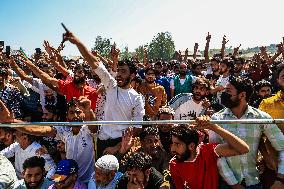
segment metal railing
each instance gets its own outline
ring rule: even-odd
[[[90,125],[102,125],[106,126],[121,125],[159,125],[164,124],[162,125],[177,124],[192,124],[196,121],[194,120],[159,120],[155,121],[97,121],[75,122],[34,122],[12,123],[4,123],[0,124],[0,127],[13,127],[34,126],[71,126]],[[241,119],[237,120],[212,120],[209,122],[216,124],[284,124],[284,119]]]

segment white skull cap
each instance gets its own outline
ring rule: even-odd
[[[113,155],[105,155],[101,157],[96,161],[95,166],[101,169],[106,170],[112,171],[113,170],[118,170],[119,168],[119,163],[117,158]]]

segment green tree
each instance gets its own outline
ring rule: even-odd
[[[161,32],[156,35],[151,42],[148,47],[148,53],[149,59],[153,59],[162,58],[163,60],[167,60],[167,61],[171,59],[175,51],[175,47],[174,42],[170,33],[168,32]]]
[[[95,44],[93,48],[91,49],[96,51],[100,54],[105,57],[109,57],[109,54],[111,50],[112,45],[111,43],[111,39],[105,38],[100,37],[102,36],[97,36],[95,40]]]
[[[144,46],[142,45],[139,46],[139,47],[135,49],[135,54],[137,57],[139,61],[139,62],[143,62],[144,54],[144,49],[143,51]]]
[[[130,52],[129,51],[128,46],[124,47],[125,48],[121,51],[120,55],[120,59],[122,60],[126,59],[130,59],[132,57],[132,53]]]

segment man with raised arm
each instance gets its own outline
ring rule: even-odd
[[[116,78],[112,77],[103,64],[99,60],[99,58],[94,56],[74,34],[69,32],[65,34],[64,33],[65,39],[76,45],[80,52],[84,58],[100,78],[106,90],[106,96],[105,111],[104,120],[109,121],[142,121],[143,117],[145,113],[144,107],[144,103],[142,99],[142,95],[138,94],[134,89],[132,89],[130,84],[132,79],[136,76],[136,67],[133,62],[127,60],[118,62],[117,74]],[[101,126],[98,137],[98,158],[102,155],[105,148],[114,146],[121,141],[122,133],[128,126],[126,125],[109,125],[107,126]]]

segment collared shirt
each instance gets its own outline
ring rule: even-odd
[[[4,89],[0,90],[0,98],[10,111],[12,111],[16,119],[17,118],[21,118],[23,115],[23,113],[21,109],[21,104],[23,101],[23,97],[18,89],[14,87],[9,84],[7,84]]]
[[[88,189],[113,189],[115,188],[117,183],[123,174],[120,172],[116,172],[114,177],[107,185],[103,186],[97,184],[95,178],[95,171],[92,175],[92,177],[89,182],[88,185]]]
[[[106,91],[106,100],[104,112],[104,121],[142,121],[145,113],[144,104],[142,95],[137,93],[134,89],[131,88],[127,89],[123,89],[117,86],[116,80],[110,74],[106,69],[104,65],[100,61],[98,68],[94,70],[99,77],[100,77],[101,81],[105,87]],[[122,131],[130,127],[126,125],[109,125],[107,126],[101,126],[100,131],[98,136],[100,140],[114,139],[117,138],[122,137]],[[136,125],[133,127],[142,127]]]
[[[280,162],[278,168],[278,173],[284,174],[284,136],[278,127],[274,124],[222,124],[221,126],[225,129],[239,137],[246,142],[250,146],[250,150],[247,154],[230,157],[222,158],[218,159],[218,164],[219,172],[227,183],[230,185],[233,185],[239,183],[244,179],[247,186],[254,185],[259,183],[259,174],[256,168],[256,158],[258,151],[259,142],[263,132],[276,150],[280,152],[280,156],[279,158]],[[270,115],[255,108],[249,106],[244,114],[240,119],[271,119]],[[232,113],[230,109],[226,108],[215,114],[212,117],[213,120],[238,120],[238,118]],[[209,135],[210,142],[216,142],[223,143],[224,141],[221,137],[210,130]]]

